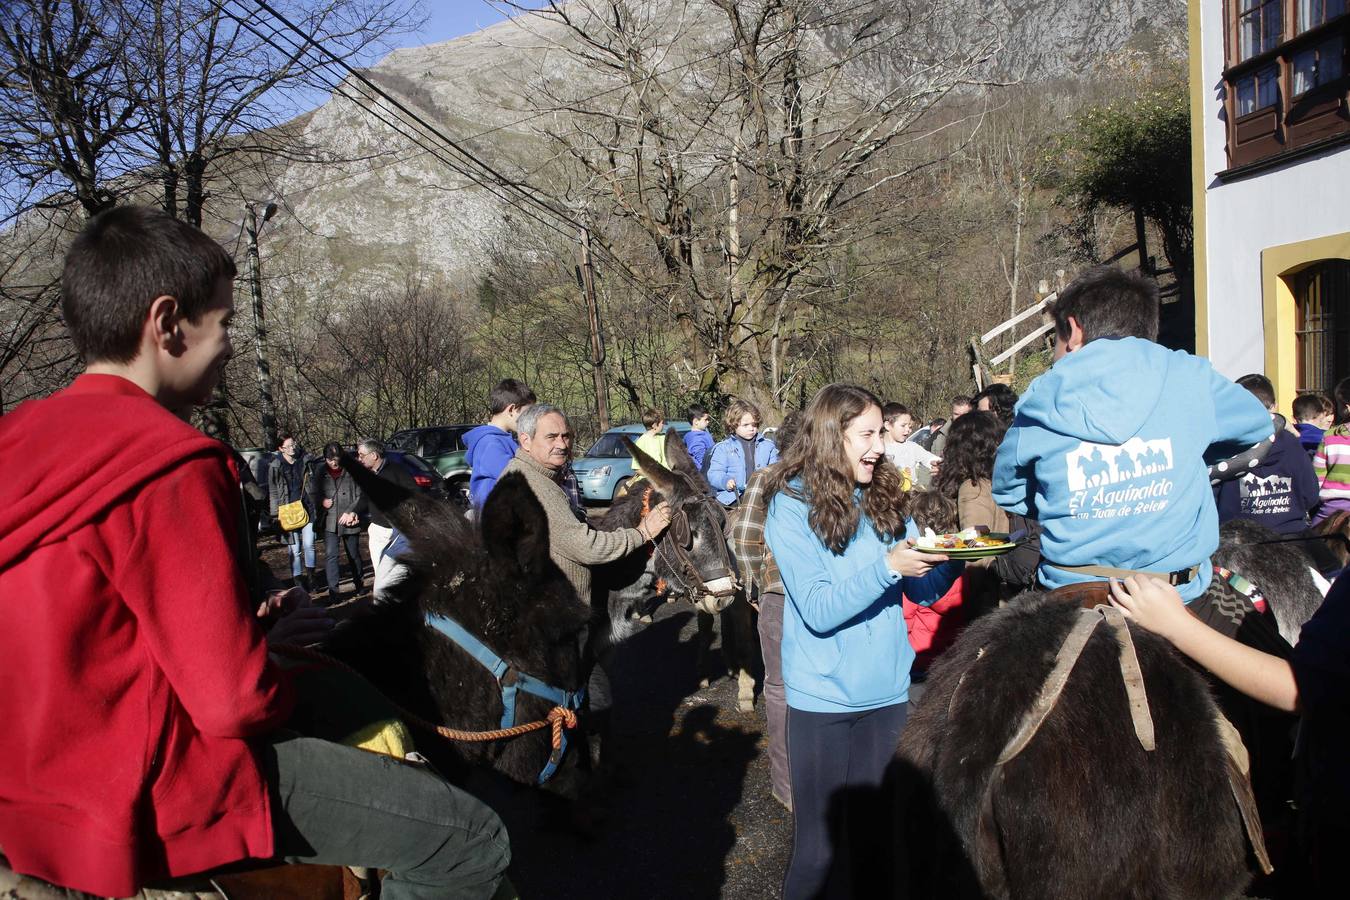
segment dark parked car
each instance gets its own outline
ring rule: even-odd
[[[466,459],[467,450],[463,439],[464,435],[476,425],[457,424],[400,430],[386,440],[387,450],[413,453],[421,457],[431,465],[444,483],[446,494],[467,507],[468,502],[470,468]]]
[[[447,494],[447,483],[430,463],[417,454],[392,450],[386,450],[386,464],[399,464],[412,475],[414,481],[423,492],[439,498],[445,498]]]

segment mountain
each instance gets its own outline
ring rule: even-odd
[[[437,158],[451,154],[423,149],[376,116],[395,119],[395,113],[364,95],[369,91],[350,78],[325,104],[305,116],[298,129],[307,144],[336,162],[290,165],[277,177],[275,188],[289,217],[278,217],[268,240],[282,240],[325,273],[323,281],[375,283],[398,277],[411,265],[453,275],[473,272],[508,226],[509,206]],[[457,39],[391,53],[363,74],[445,133],[503,172],[536,179],[550,152],[536,130],[554,121],[536,114],[530,102],[547,88],[575,98],[604,88],[561,47],[578,48],[579,41],[556,19],[526,15]],[[890,2],[872,6],[902,20],[902,33],[921,28],[928,47],[951,49],[994,42],[1001,46],[979,70],[990,81],[1048,82],[1087,79],[1133,48],[1177,54],[1185,39],[1185,4],[1179,0],[948,0],[940,3]],[[649,0],[632,6],[640,12],[636,28],[647,42],[665,44],[657,70],[691,80],[717,62],[717,47],[728,32],[725,16],[705,0]],[[847,53],[849,30],[838,27],[815,33],[823,55]],[[846,11],[866,4],[837,0],[820,5],[828,11]],[[587,3],[576,0],[563,6],[570,15],[584,17]],[[896,72],[872,71],[880,86]],[[894,64],[901,68],[913,61],[897,52]],[[437,149],[439,143],[429,136],[423,143]]]

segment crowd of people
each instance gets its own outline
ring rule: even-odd
[[[383,890],[397,898],[493,895],[511,858],[506,831],[491,809],[413,761],[389,760],[288,730],[297,690],[268,646],[321,639],[333,621],[316,605],[316,535],[321,532],[329,603],[341,602],[339,556],[345,551],[355,595],[370,577],[376,602],[400,576],[401,535],[342,465],[343,446],[332,442],[312,461],[289,434],[254,486],[229,449],[185,424],[192,407],[208,399],[230,354],[234,266],[219,244],[159,211],[127,206],[94,218],[71,246],[62,278],[63,313],[87,369],[69,388],[0,419],[0,450],[8,473],[0,534],[0,597],[22,597],[0,642],[0,675],[38,689],[0,694],[0,850],[13,868],[75,889],[122,897],[156,880],[253,859],[353,863],[388,870]],[[880,785],[928,666],[969,617],[1029,589],[1094,591],[1240,691],[1319,724],[1309,734],[1319,759],[1346,758],[1350,689],[1347,583],[1338,580],[1287,661],[1240,644],[1185,613],[1211,582],[1220,521],[1247,517],[1288,538],[1313,538],[1318,520],[1350,509],[1350,378],[1327,396],[1298,397],[1287,424],[1264,375],[1229,381],[1202,359],[1157,345],[1158,293],[1144,277],[1105,266],[1080,276],[1054,303],[1055,363],[1019,396],[1005,383],[950,400],[948,415],[921,426],[911,409],[854,384],[827,384],[766,439],[759,407],[737,398],[727,405],[718,442],[708,408],[690,406],[684,444],[709,493],[723,505],[746,599],[760,614],[772,795],[793,813],[793,846],[784,897],[851,896],[857,870],[887,854],[859,797]],[[600,531],[587,520],[570,467],[573,437],[566,412],[506,378],[487,397],[487,422],[467,434],[472,519],[504,475],[518,475],[547,516],[550,555],[582,598],[589,598],[592,568],[649,548],[671,522],[668,504],[654,503],[634,528]],[[290,586],[259,576],[249,508],[265,496],[267,515],[289,547]],[[965,562],[917,545],[919,535],[972,529],[1009,536],[1012,552]],[[377,438],[354,445],[359,464],[408,492],[418,489]],[[668,465],[665,413],[647,409],[637,448]],[[1339,798],[1317,809],[1350,810],[1343,762],[1306,787]],[[91,437],[74,451],[64,437],[73,426]],[[1331,579],[1337,560],[1325,553],[1314,562]],[[1339,838],[1346,828],[1335,820],[1313,823]],[[367,530],[370,573],[358,540]]]

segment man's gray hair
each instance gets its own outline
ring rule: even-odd
[[[548,414],[555,413],[561,416],[567,423],[567,417],[564,411],[558,407],[550,404],[540,403],[535,403],[526,407],[519,415],[516,425],[518,434],[526,434],[533,438],[540,419]]]
[[[385,454],[385,446],[383,442],[373,437],[366,437],[359,440],[357,446],[359,451],[372,453],[378,457],[383,458]]]

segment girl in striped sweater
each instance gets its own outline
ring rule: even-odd
[[[1350,377],[1337,382],[1332,394],[1336,405],[1336,424],[1326,431],[1313,459],[1315,473],[1320,483],[1319,495],[1321,503],[1312,524],[1316,524],[1336,512],[1350,511]]]

